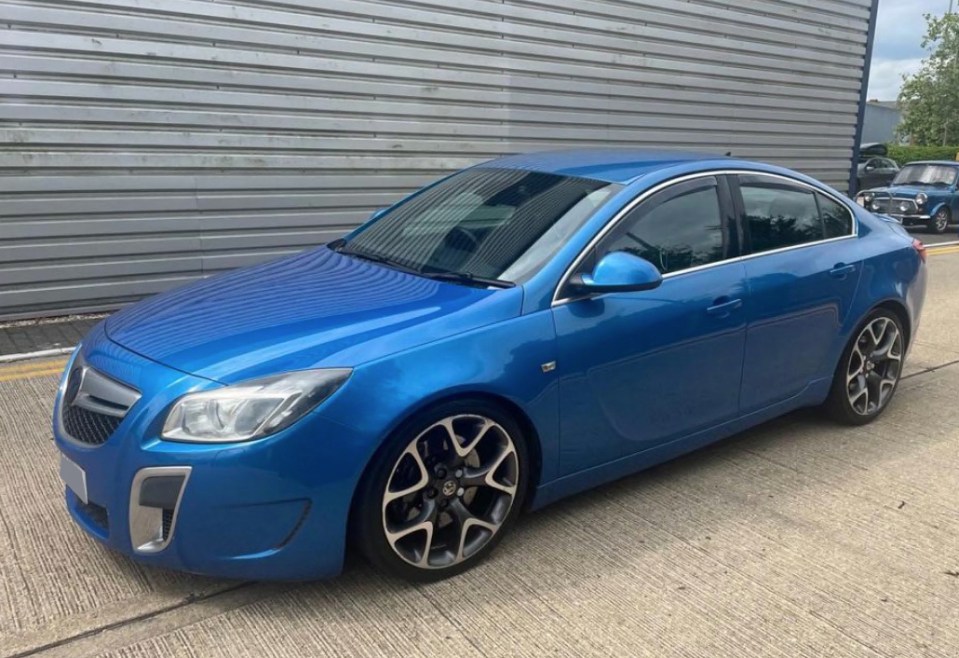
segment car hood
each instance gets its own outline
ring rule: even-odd
[[[868,191],[876,193],[887,193],[896,198],[907,198],[912,199],[921,192],[931,195],[942,189],[935,186],[917,185],[898,185],[894,186],[887,186],[869,189]]]
[[[519,315],[522,302],[522,288],[491,290],[435,281],[345,256],[322,247],[287,258],[227,273],[142,301],[111,316],[104,325],[109,338],[127,349],[181,371],[226,383],[292,370],[320,367],[348,367]]]

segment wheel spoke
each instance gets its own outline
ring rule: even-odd
[[[497,481],[496,475],[500,468],[509,458],[516,455],[515,450],[511,444],[501,451],[490,465],[473,469],[467,469],[461,481],[465,487],[489,487],[513,496],[516,491],[516,485],[504,483]]]
[[[490,429],[498,426],[490,420],[483,418],[479,426],[475,431],[475,436],[471,439],[464,438],[465,441],[462,445],[456,437],[453,441],[453,446],[457,456],[463,459],[467,457],[486,436]]]
[[[408,456],[412,458],[419,470],[419,477],[416,483],[398,491],[391,490],[391,486],[397,473],[396,468],[391,476],[384,497],[384,508],[393,501],[424,489],[429,484],[429,474],[419,452],[418,440],[412,442],[406,449],[398,460],[397,467],[403,461],[404,457]]]
[[[433,538],[437,513],[436,503],[428,500],[420,514],[406,525],[400,528],[391,530],[387,525],[385,529],[386,537],[391,546],[398,552],[397,543],[415,533],[424,533],[424,539],[422,547],[415,562],[419,565],[423,566],[427,565]]]
[[[458,547],[456,553],[455,561],[460,563],[465,557],[466,543],[470,529],[476,527],[486,529],[492,536],[499,528],[498,524],[491,523],[480,518],[475,515],[463,504],[461,500],[454,500],[447,510],[456,521],[459,528],[459,534]]]
[[[861,373],[865,364],[866,360],[863,354],[860,350],[857,343],[851,354],[849,366],[847,372],[847,385]]]

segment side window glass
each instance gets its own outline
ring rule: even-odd
[[[744,222],[748,231],[753,253],[774,250],[824,239],[824,232],[814,193],[807,189],[770,178],[758,176],[740,176],[740,186],[744,208]]]
[[[613,251],[625,251],[646,259],[664,274],[723,260],[728,254],[716,179],[710,177],[687,182],[663,191],[645,201],[623,218],[619,226],[600,244],[596,255],[600,257]]]
[[[817,195],[824,227],[825,238],[834,238],[852,234],[853,222],[852,215],[848,208],[837,202],[823,195]]]

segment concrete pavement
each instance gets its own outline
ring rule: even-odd
[[[74,527],[65,510],[48,423],[60,360],[23,362],[0,370],[0,656],[230,656],[492,656],[591,655],[739,657],[796,656],[959,656],[959,283],[959,252],[930,256],[931,283],[924,318],[896,399],[881,420],[864,428],[840,428],[809,412],[793,414],[702,451],[527,516],[486,563],[461,577],[420,588],[382,577],[357,560],[335,581],[307,584],[262,584],[214,580],[144,568],[105,550]]]

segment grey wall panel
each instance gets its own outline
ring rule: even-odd
[[[412,0],[398,2],[319,0],[163,0],[0,0],[0,318],[114,306],[215,272],[285,255],[344,233],[375,209],[450,171],[503,153],[596,145],[676,147],[768,160],[798,169],[843,188],[850,168],[871,5],[870,0]]]

